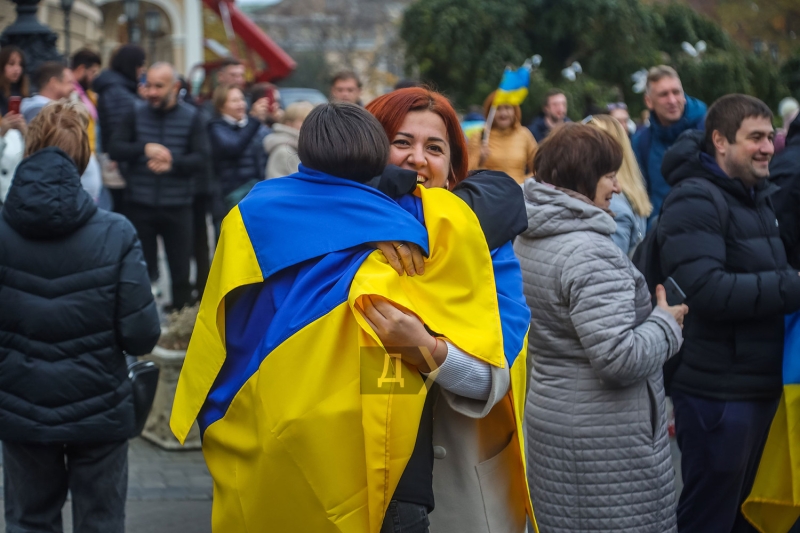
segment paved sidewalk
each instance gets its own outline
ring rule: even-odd
[[[164,451],[142,439],[135,439],[130,442],[128,500],[126,518],[126,533],[172,533],[176,531],[184,531],[192,533],[210,533],[212,482],[201,453],[197,451]],[[64,507],[64,533],[72,533],[70,501]],[[2,513],[3,505],[0,499],[0,532],[5,532],[5,521]],[[0,474],[2,473],[2,462],[0,458]],[[0,490],[2,488],[2,476],[0,475]]]

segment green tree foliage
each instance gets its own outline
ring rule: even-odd
[[[679,2],[650,5],[638,0],[417,0],[407,10],[401,33],[406,43],[409,66],[417,66],[422,79],[448,94],[460,108],[481,101],[496,87],[505,65],[519,65],[525,58],[537,52],[543,57],[542,67],[533,76],[529,98],[522,109],[526,119],[536,112],[544,93],[553,86],[563,89],[568,96],[571,117],[578,118],[592,106],[624,98],[634,114],[643,108],[642,97],[633,92],[631,76],[637,70],[661,63],[670,64],[679,70],[687,92],[709,103],[726,93],[741,92],[758,96],[774,107],[789,91],[800,92],[800,76],[797,67],[781,69],[766,57],[743,51],[718,24]],[[584,71],[574,83],[564,79],[560,72],[574,61],[580,62]],[[693,57],[680,48],[684,41],[694,44],[704,40],[708,50],[698,57]]]

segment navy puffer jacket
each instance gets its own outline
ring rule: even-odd
[[[137,83],[112,70],[105,70],[93,81],[93,89],[98,95],[98,102],[97,107],[101,137],[101,148],[107,153],[110,142],[110,138],[113,132],[125,116],[133,110],[136,104],[140,100],[137,93]]]
[[[98,209],[82,187],[74,162],[56,147],[37,152],[20,163],[0,218],[0,409],[0,440],[45,443],[108,442],[128,439],[134,431],[132,392],[124,354],[141,355],[151,351],[160,334],[159,321],[139,240],[131,223],[120,215]]]
[[[269,131],[257,120],[250,118],[244,127],[229,123],[221,118],[214,118],[208,124],[209,140],[212,152],[214,164],[214,173],[218,182],[222,198],[239,187],[252,180],[264,180],[265,174],[267,155],[263,147],[263,140]]]
[[[685,319],[680,363],[672,380],[672,389],[697,396],[726,401],[748,401],[779,398],[782,391],[782,370],[784,335],[784,315],[800,310],[800,276],[789,266],[772,202],[777,186],[764,179],[751,191],[736,177],[728,177],[703,150],[704,133],[691,130],[683,134],[663,158],[663,173],[671,187],[688,178],[703,178],[718,188],[726,203],[727,215],[719,210],[709,190],[690,182],[669,193],[656,229],[663,275],[672,277],[686,294],[690,311]]]

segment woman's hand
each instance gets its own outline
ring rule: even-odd
[[[404,271],[411,277],[424,274],[424,256],[421,248],[417,244],[396,241],[376,242],[375,247],[382,251],[388,262],[401,277]]]
[[[269,103],[267,98],[261,98],[253,103],[250,114],[256,119],[261,122],[264,122],[267,118],[269,114]]]
[[[420,320],[414,315],[399,309],[390,302],[377,295],[368,295],[361,298],[361,305],[358,309],[386,348],[398,348],[402,359],[406,362],[416,367],[422,372],[428,373],[442,365],[447,355],[447,345],[442,341],[438,340],[429,334]],[[423,354],[423,349],[432,356],[434,367],[426,359]]]
[[[20,113],[8,112],[2,119],[0,123],[0,136],[4,136],[10,129],[16,129],[20,131],[23,136],[26,134],[26,123],[24,118]]]
[[[667,302],[666,291],[663,285],[657,285],[656,290],[657,306],[671,314],[682,329],[683,329],[684,319],[685,315],[690,311],[687,305],[683,304],[675,306],[669,306]]]

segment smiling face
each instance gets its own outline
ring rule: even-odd
[[[447,188],[450,169],[450,147],[445,124],[441,117],[436,113],[427,110],[409,112],[391,142],[389,163],[418,173],[418,182],[427,188]]]
[[[241,90],[237,88],[233,88],[228,91],[226,100],[221,110],[222,114],[227,115],[238,121],[242,120],[246,113],[246,102],[243,94]]]
[[[621,189],[618,182],[616,172],[612,172],[602,176],[597,184],[595,195],[593,201],[596,206],[602,209],[608,209],[614,193],[620,193]]]
[[[686,103],[686,97],[680,79],[673,77],[667,76],[650,84],[645,94],[645,102],[647,107],[655,114],[662,126],[669,126],[679,121],[683,115]]]
[[[753,187],[761,180],[769,177],[769,164],[774,152],[774,130],[770,119],[765,117],[749,117],[744,119],[736,133],[735,142],[731,144],[727,138],[716,129],[713,133],[713,140],[718,164],[730,177],[740,179],[747,187]]]
[[[507,105],[502,105],[497,107],[494,119],[493,126],[498,129],[503,130],[509,129],[514,125],[515,119],[515,112],[514,107]]]

